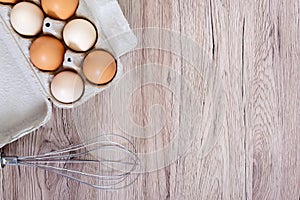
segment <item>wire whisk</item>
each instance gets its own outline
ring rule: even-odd
[[[138,173],[133,173],[139,168],[140,161],[136,153],[136,149],[132,142],[122,136],[114,134],[107,134],[105,135],[101,135],[95,138],[80,144],[63,149],[35,156],[5,156],[2,152],[1,157],[1,168],[8,165],[36,167],[68,178],[98,189],[118,189],[123,188],[133,183],[138,177]]]

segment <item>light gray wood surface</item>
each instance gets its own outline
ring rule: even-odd
[[[55,175],[38,170],[19,167],[6,167],[0,173],[1,188],[0,197],[5,200],[14,199],[153,199],[279,199],[298,200],[300,196],[300,85],[300,1],[232,0],[119,0],[122,9],[132,28],[158,27],[182,33],[193,40],[206,51],[208,57],[219,71],[225,93],[224,100],[226,104],[225,118],[220,136],[210,152],[204,158],[199,149],[199,136],[181,159],[160,170],[142,174],[135,183],[127,188],[116,191],[98,191],[78,184]],[[107,90],[85,104],[72,110],[63,110],[54,108],[52,117],[49,123],[35,132],[3,148],[5,154],[14,155],[38,154],[78,143],[84,137],[92,133],[122,132],[112,114],[114,108],[111,101],[113,90]],[[157,141],[169,142],[175,130],[181,128],[176,125],[181,114],[180,105],[189,103],[185,100],[185,91],[178,89],[181,96],[176,99],[171,92],[160,87],[144,85],[143,81],[146,74],[136,78],[143,87],[132,96],[131,107],[132,120],[141,125],[151,122],[149,107],[154,104],[161,104],[167,112],[155,113],[156,119],[167,115],[165,133],[160,135],[156,141],[138,140],[132,139],[139,150],[149,151],[157,149]],[[137,66],[151,62],[166,65],[175,70],[184,71],[186,67],[183,61],[165,51],[143,49],[123,56],[122,61],[127,72]],[[204,122],[209,114],[202,114]],[[129,97],[119,96],[120,101]],[[158,77],[162,71],[157,71]],[[142,38],[146,41],[150,38]]]

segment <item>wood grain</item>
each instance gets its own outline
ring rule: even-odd
[[[159,27],[182,33],[198,43],[207,53],[216,68],[220,71],[225,94],[226,108],[226,118],[221,136],[208,155],[203,158],[199,150],[200,138],[196,139],[186,155],[176,162],[160,170],[142,174],[135,183],[127,188],[116,191],[98,191],[43,171],[21,167],[6,167],[0,173],[1,188],[0,199],[150,199],[283,199],[296,200],[300,198],[300,83],[300,1],[235,0],[203,0],[199,1],[189,0],[119,0],[122,9],[132,28]],[[113,90],[107,90],[85,104],[72,110],[53,109],[52,119],[46,125],[35,132],[3,148],[6,155],[30,155],[45,152],[75,144],[88,134],[115,132],[121,132],[112,115],[112,105],[110,100]],[[144,125],[151,121],[148,110],[155,103],[164,105],[166,113],[157,113],[157,117],[166,114],[167,123],[162,135],[152,141],[133,140],[140,151],[156,150],[158,142],[167,143],[172,138],[180,115],[181,97],[175,100],[172,93],[161,88],[148,86],[139,90],[134,94],[131,108],[132,118],[138,124]],[[121,58],[127,72],[135,67],[149,62],[153,62],[169,66],[174,70],[184,70],[188,67],[177,57],[166,52],[145,49],[129,53]],[[143,85],[144,78],[147,74],[135,78]],[[179,90],[180,94],[184,96],[184,91]]]

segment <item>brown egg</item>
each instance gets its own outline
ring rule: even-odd
[[[0,0],[0,3],[7,3],[11,4],[19,2],[19,0]]]
[[[61,20],[65,20],[71,17],[75,13],[79,3],[79,0],[41,0],[41,4],[44,11],[47,15],[53,18]]]
[[[30,48],[30,59],[34,66],[41,70],[49,71],[53,71],[59,68],[63,62],[64,58],[65,50],[64,46],[61,41],[51,36],[41,36],[33,42]]]
[[[87,55],[83,63],[83,72],[87,79],[91,82],[95,84],[105,84],[111,81],[114,77],[117,71],[117,64],[115,58],[109,53],[103,50],[95,50]]]

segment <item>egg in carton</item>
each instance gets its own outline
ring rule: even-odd
[[[75,13],[68,20],[58,20],[43,14],[42,29],[38,34],[32,37],[25,36],[19,33],[12,27],[11,18],[11,11],[14,5],[8,3],[16,3],[16,0],[0,0],[0,68],[0,143],[0,147],[17,139],[33,131],[43,125],[50,119],[52,107],[52,103],[61,108],[71,108],[81,104],[97,94],[108,88],[122,75],[123,67],[120,61],[120,56],[132,50],[137,45],[137,40],[129,26],[116,0],[80,0]],[[64,46],[68,47],[63,40],[63,32],[66,24],[75,19],[84,19],[92,23],[97,33],[95,43],[88,51],[80,52],[67,47],[65,52],[64,52],[62,64],[54,71],[43,71],[34,66],[30,57],[30,49],[34,41],[41,36],[49,36],[54,37],[63,42]],[[99,85],[88,80],[84,73],[83,68],[84,62],[89,54],[98,50],[104,50],[110,53],[116,61],[116,73],[113,80],[107,84]],[[51,92],[51,84],[55,76],[63,71],[70,72],[74,72],[79,75],[83,82],[84,91],[78,100],[72,103],[63,103],[54,98]],[[25,1],[35,3],[41,10],[41,5],[40,1]],[[29,24],[34,25],[31,21]]]

